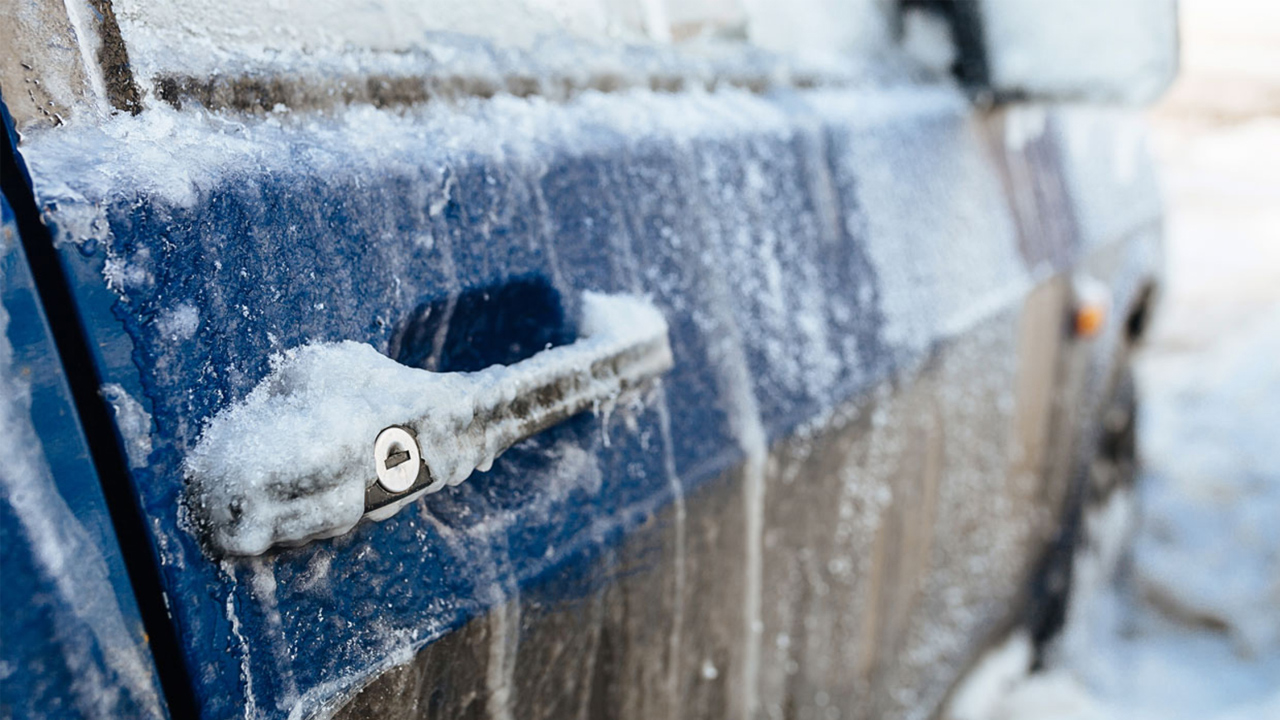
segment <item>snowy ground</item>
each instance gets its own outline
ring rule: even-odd
[[[1046,672],[1026,676],[1029,646],[1017,636],[990,657],[951,710],[955,720],[1235,720],[1280,718],[1280,7],[1263,1],[1183,0],[1183,77],[1151,116],[1169,211],[1167,285],[1159,317],[1136,367],[1143,405],[1139,432],[1144,469],[1137,500],[1131,551],[1101,591],[1077,601]]]

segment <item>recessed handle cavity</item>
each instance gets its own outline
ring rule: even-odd
[[[587,293],[583,297],[579,339],[573,344],[547,349],[512,365],[497,365],[475,372],[438,373],[402,366],[366,345],[351,342],[316,344],[295,348],[272,359],[272,372],[241,402],[215,415],[186,460],[190,506],[215,550],[230,555],[258,555],[276,545],[293,545],[346,532],[363,517],[384,520],[418,497],[465,481],[476,469],[488,470],[495,458],[512,445],[581,412],[609,403],[673,366],[667,324],[655,306],[643,297]]]

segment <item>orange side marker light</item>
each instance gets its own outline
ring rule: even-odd
[[[1090,339],[1096,337],[1106,325],[1111,303],[1110,291],[1102,283],[1092,279],[1079,279],[1075,284],[1075,303],[1072,326],[1075,337],[1082,339]]]

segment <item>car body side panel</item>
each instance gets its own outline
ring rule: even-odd
[[[1069,457],[1054,459],[1047,433],[1081,434],[1060,405],[1089,407],[1087,398],[1045,397],[1045,382],[1081,388],[1063,354],[1108,366],[1110,346],[1070,344],[1062,333],[1072,270],[1093,260],[1108,275],[1128,238],[1086,239],[1073,187],[1053,184],[1071,161],[1054,122],[1024,132],[1033,144],[1005,143],[1002,121],[974,110],[956,88],[943,84],[816,90],[587,93],[565,103],[498,97],[391,113],[358,106],[322,116],[245,118],[243,124],[193,109],[153,108],[136,117],[33,136],[26,150],[43,207],[117,408],[137,408],[143,423],[119,423],[203,716],[297,717],[332,710],[381,676],[348,710],[432,708],[439,716],[605,714],[720,714],[838,706],[860,717],[914,716],[931,708],[1000,623],[1007,622],[1067,496]],[[359,340],[397,357],[431,310],[463,294],[522,282],[549,288],[567,320],[550,333],[571,337],[579,290],[647,293],[668,317],[676,367],[639,407],[579,417],[514,447],[487,472],[341,537],[246,560],[207,555],[183,508],[183,458],[212,414],[244,397],[268,372],[271,354],[308,342]],[[1041,193],[1015,198],[1018,170],[1047,183]],[[1136,286],[1148,268],[1137,254],[1119,280]],[[448,346],[417,360],[441,370]]]

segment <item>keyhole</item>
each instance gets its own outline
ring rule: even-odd
[[[410,452],[403,450],[389,452],[384,462],[385,468],[389,470],[402,464],[410,459]]]

